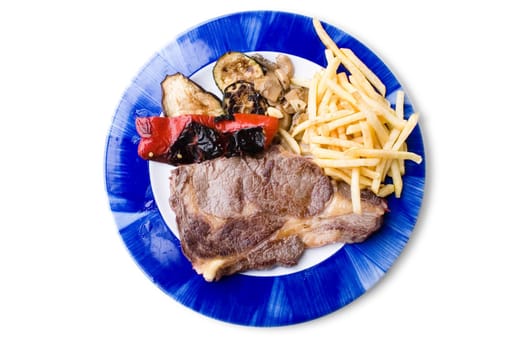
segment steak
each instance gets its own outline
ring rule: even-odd
[[[206,162],[179,166],[174,169],[170,177],[170,205],[175,213],[183,253],[189,259],[194,269],[208,281],[216,281],[225,276],[251,269],[264,269],[276,266],[293,266],[297,263],[305,249],[333,243],[360,243],[381,227],[384,213],[388,210],[386,201],[369,191],[362,191],[362,214],[353,213],[349,186],[345,184],[336,185],[324,174],[322,169],[305,157],[295,155],[284,150],[279,146],[272,146],[269,150],[257,156],[246,156],[214,159]]]

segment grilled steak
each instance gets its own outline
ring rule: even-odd
[[[335,186],[319,167],[306,158],[294,155],[275,145],[266,152],[256,157],[247,156],[227,158],[219,158],[199,164],[183,165],[173,169],[170,180],[170,204],[175,213],[183,252],[193,265],[194,269],[208,281],[218,280],[224,276],[251,269],[263,269],[278,265],[291,266],[297,263],[305,248],[316,247],[337,242],[353,243],[363,241],[380,227],[388,204],[371,192],[362,192],[362,215],[353,214],[348,185]]]

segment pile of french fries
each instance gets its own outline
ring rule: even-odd
[[[418,122],[418,113],[413,113],[408,119],[404,119],[404,94],[402,90],[397,91],[394,109],[385,97],[386,88],[380,80],[350,49],[338,47],[323,28],[319,20],[314,19],[313,23],[317,34],[326,48],[325,53],[327,64],[325,68],[315,74],[308,84],[309,90],[307,112],[303,119],[296,122],[289,131],[279,129],[284,144],[295,153],[310,157],[324,170],[325,174],[338,181],[343,181],[350,185],[354,212],[361,213],[360,189],[368,188],[379,196],[384,197],[394,193],[397,198],[401,196],[403,185],[402,177],[405,172],[404,161],[409,160],[419,163],[423,160],[421,156],[407,150],[406,140]],[[338,73],[338,69],[343,65],[346,71]]]

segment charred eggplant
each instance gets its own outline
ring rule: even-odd
[[[243,53],[235,51],[230,51],[221,56],[214,65],[213,70],[213,74],[214,80],[219,89],[224,92],[227,86],[240,80],[244,81],[253,82],[255,79],[263,77],[265,74],[263,67],[254,59]]]
[[[168,117],[174,117],[187,114],[198,114],[214,116],[218,116],[224,114],[220,99],[212,93],[206,91],[199,85],[181,73],[176,73],[165,78],[161,84],[162,90],[162,105],[164,115]]]
[[[225,88],[222,107],[227,114],[241,113],[252,114],[265,114],[268,107],[268,102],[260,93],[256,91],[252,83],[245,81],[237,81]]]

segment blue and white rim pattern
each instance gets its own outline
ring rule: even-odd
[[[324,47],[313,29],[312,18],[297,14],[269,11],[239,12],[214,19],[190,29],[154,55],[133,80],[120,101],[109,132],[105,157],[105,177],[110,206],[123,241],[136,262],[153,283],[180,303],[202,314],[219,320],[236,324],[262,327],[290,325],[316,319],[349,304],[377,283],[385,274],[403,250],[415,226],[423,198],[425,175],[425,160],[423,139],[418,125],[407,141],[410,150],[423,156],[424,160],[419,166],[407,161],[403,195],[401,199],[389,198],[389,210],[382,229],[363,243],[344,246],[328,259],[305,270],[281,276],[259,277],[238,274],[214,283],[205,282],[201,276],[196,274],[180,250],[180,242],[169,229],[161,216],[153,195],[149,177],[148,164],[137,156],[138,135],[135,130],[134,120],[137,115],[152,115],[161,113],[161,94],[160,83],[166,75],[180,72],[189,76],[230,50],[243,51],[276,51],[298,56],[325,66]],[[327,32],[339,46],[351,48],[380,78],[386,86],[389,99],[402,87],[387,66],[363,44],[348,34],[329,24],[323,23]],[[414,111],[407,97],[405,103],[406,117]]]

